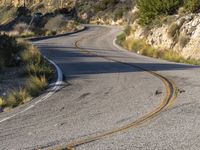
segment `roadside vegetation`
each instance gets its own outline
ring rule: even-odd
[[[181,63],[186,63],[196,65],[200,65],[200,60],[192,59],[190,58],[186,59],[178,52],[172,49],[161,49],[155,48],[146,42],[146,38],[148,35],[151,28],[161,27],[164,24],[168,25],[169,27],[167,31],[166,30],[168,37],[174,41],[174,45],[178,43],[181,48],[184,48],[190,41],[190,36],[186,34],[181,33],[180,30],[182,26],[185,21],[184,18],[177,23],[174,16],[177,15],[181,16],[186,15],[192,13],[200,13],[200,0],[161,0],[163,1],[157,0],[137,0],[136,2],[137,6],[137,10],[133,16],[137,18],[137,22],[144,30],[143,35],[144,35],[143,39],[134,39],[134,35],[135,31],[128,25],[124,30],[124,32],[117,36],[117,43],[127,49],[135,52],[139,54],[151,57],[163,59],[170,61]]]
[[[160,18],[162,18],[168,15],[174,15],[178,13],[196,13],[200,11],[200,1],[198,0],[161,0],[163,1],[157,0],[138,0],[137,3],[138,8],[139,10],[139,14],[140,24],[144,26],[154,24],[159,20],[163,20]]]
[[[74,13],[75,13],[73,9],[68,7],[52,9],[49,13],[46,9],[44,12],[45,8],[42,4],[41,7],[33,9],[31,6],[24,7],[24,6],[15,7],[10,4],[11,5],[1,6],[0,8],[3,10],[0,10],[0,24],[3,24],[0,26],[0,30],[12,36],[26,38],[28,37],[39,36],[54,35],[63,33],[76,31],[81,27],[74,17]],[[43,10],[43,13],[39,12]]]
[[[37,48],[30,44],[30,43],[18,40],[12,37],[10,37],[6,35],[0,35],[0,59],[1,61],[0,72],[4,72],[7,68],[11,68],[12,70],[12,67],[23,68],[23,72],[25,72],[21,75],[25,76],[25,80],[20,81],[24,82],[21,87],[15,87],[11,89],[6,90],[10,91],[7,95],[3,95],[1,92],[0,99],[0,110],[5,111],[18,106],[19,105],[23,104],[29,101],[34,97],[39,95],[46,87],[53,76],[53,71],[52,67],[41,55]]]
[[[127,37],[126,32],[124,32],[119,35],[118,35],[116,43],[125,48],[138,54],[139,54],[150,57],[162,59],[174,62],[181,63],[185,63],[195,65],[200,65],[200,60],[190,59],[186,59],[179,54],[179,53],[172,50],[168,49],[163,50],[157,49],[146,43],[144,39],[140,39],[128,38],[127,40],[126,35]],[[185,42],[186,39],[180,39],[183,40]]]

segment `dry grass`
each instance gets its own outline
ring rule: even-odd
[[[41,56],[38,50],[38,49],[33,46],[29,44],[26,45],[27,48],[22,51],[20,55],[23,61],[28,64],[29,63],[37,63],[41,61]]]
[[[46,87],[48,82],[47,81],[46,77],[44,76],[39,77],[35,76],[31,76],[27,83],[27,88],[29,92],[32,96],[36,96],[42,92],[45,87]]]
[[[17,107],[17,106],[25,103],[31,100],[32,96],[34,97],[41,93],[45,88],[47,85],[49,80],[52,76],[53,74],[53,70],[51,66],[49,64],[41,55],[39,51],[39,50],[29,43],[21,41],[18,41],[20,47],[24,48],[23,49],[20,54],[20,56],[25,66],[25,71],[28,76],[27,82],[25,86],[18,89],[14,89],[5,99],[0,99],[0,108],[7,109]]]
[[[145,40],[138,40],[132,39],[128,39],[123,42],[123,47],[124,47],[130,50],[140,54],[143,55],[155,58],[159,58],[174,62],[183,63],[191,64],[196,65],[200,65],[200,60],[190,59],[186,59],[183,57],[178,53],[172,50],[162,50],[162,51],[155,48],[147,44],[146,44]]]
[[[45,76],[49,78],[52,75],[53,71],[49,64],[48,64],[44,62],[43,64],[37,64],[31,63],[27,65],[26,66],[25,70],[28,75],[41,76]]]
[[[0,24],[4,24],[8,22],[13,19],[16,15],[16,8],[14,7],[0,7]]]
[[[11,107],[13,108],[21,104],[23,104],[31,100],[32,97],[30,96],[28,91],[24,88],[19,88],[21,89],[13,90],[8,97],[4,102],[4,107]]]

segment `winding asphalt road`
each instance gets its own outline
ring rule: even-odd
[[[55,62],[60,67],[63,72],[65,81],[62,84],[62,88],[49,98],[28,110],[0,123],[0,150],[41,149],[55,149],[64,148],[86,150],[178,150],[200,150],[200,102],[199,98],[200,84],[200,67],[173,63],[165,61],[149,58],[132,53],[119,48],[113,45],[113,41],[120,29],[116,27],[98,26],[88,26],[87,30],[74,34],[40,41],[33,43],[39,47],[44,55]],[[35,99],[31,102],[15,109],[8,113],[4,113],[0,114],[0,120],[27,109],[38,101],[42,96]]]

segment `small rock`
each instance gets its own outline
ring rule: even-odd
[[[162,91],[160,91],[156,90],[155,95],[158,95],[162,94]]]
[[[182,89],[178,89],[178,91],[180,94],[186,92],[186,91]]]

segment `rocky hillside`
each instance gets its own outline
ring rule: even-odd
[[[189,14],[191,15],[179,16],[170,16],[173,21],[170,23],[163,24],[162,26],[158,27],[154,27],[150,29],[146,28],[143,27],[136,22],[135,23],[131,25],[133,30],[134,30],[133,34],[127,36],[127,39],[133,38],[136,39],[145,39],[147,43],[154,47],[162,50],[169,49],[173,50],[179,53],[186,58],[193,58],[200,59],[200,52],[199,48],[200,44],[200,14]]]
[[[20,0],[0,0],[1,7],[8,7],[9,5],[9,9],[10,11],[10,7],[15,7],[24,6],[24,5],[28,8],[33,12],[38,12],[38,11],[43,13],[52,12],[56,10],[56,9],[69,8],[75,8],[80,18],[87,21],[100,19],[104,21],[104,22],[108,20],[114,20],[114,21],[118,20],[127,16],[128,12],[132,9],[135,4],[135,0],[86,0],[88,1],[82,0],[24,0],[26,1]]]
[[[132,32],[126,36],[126,39],[142,39],[152,46],[161,50],[171,50],[175,51],[179,53],[186,58],[191,58],[200,59],[200,53],[198,48],[200,40],[198,37],[200,36],[200,0],[150,0],[138,0],[140,1],[132,0],[65,0],[26,0],[25,3],[26,7],[30,9],[33,12],[42,12],[43,14],[55,11],[64,8],[74,8],[79,19],[83,21],[96,23],[113,24],[125,24],[129,23],[132,29]],[[7,12],[11,11],[10,6],[16,7],[24,5],[24,1],[20,0],[0,0],[0,4],[3,4],[3,7],[9,6],[9,8]],[[11,18],[14,11],[9,13]],[[4,18],[8,18],[7,16],[3,16]],[[136,4],[138,5],[133,9]],[[0,19],[1,21],[1,14]]]
[[[157,49],[162,51],[169,50],[176,52],[180,54],[187,59],[200,59],[200,52],[199,48],[200,44],[200,12],[199,14],[200,8],[200,1],[196,0],[185,0],[184,3],[180,0],[175,0],[174,3],[170,3],[166,9],[166,6],[161,4],[156,6],[156,9],[152,9],[155,5],[150,4],[148,0],[140,0],[149,5],[143,5],[144,3],[139,6],[133,10],[137,18],[131,25],[131,33],[126,35],[126,41],[136,40],[141,39],[153,47]],[[173,1],[168,0],[164,0],[166,4]],[[178,2],[180,3],[175,3],[175,1]],[[150,10],[147,12],[148,8]],[[151,0],[156,1],[158,0]]]

